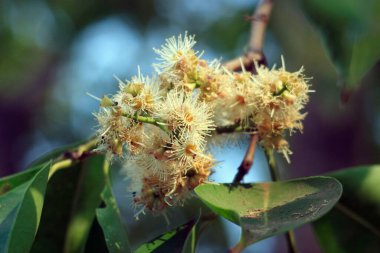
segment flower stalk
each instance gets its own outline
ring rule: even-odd
[[[130,118],[139,122],[149,124],[154,125],[158,127],[162,130],[167,133],[168,131],[168,129],[164,126],[166,125],[165,123],[158,120],[152,117],[146,116],[136,115],[132,115],[127,113],[123,113],[122,116],[129,118]]]

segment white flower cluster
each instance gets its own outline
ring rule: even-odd
[[[129,81],[124,82],[119,80],[119,92],[111,97],[104,96],[101,100],[100,112],[96,114],[98,121],[99,150],[104,150],[111,156],[120,156],[125,162],[124,170],[130,182],[130,190],[133,196],[133,203],[137,206],[142,206],[141,211],[148,210],[155,212],[163,211],[169,206],[181,203],[195,187],[208,179],[215,162],[208,150],[207,142],[218,135],[229,133],[249,133],[258,135],[263,146],[282,152],[287,159],[291,152],[284,137],[285,133],[303,129],[301,121],[306,115],[300,112],[308,100],[309,85],[302,74],[303,70],[293,73],[287,72],[284,65],[279,69],[270,69],[256,64],[256,75],[246,71],[231,72],[223,68],[217,59],[210,62],[201,59],[202,53],[192,50],[195,43],[194,36],[188,36],[186,33],[166,40],[166,44],[154,51],[159,54],[158,63],[154,65],[157,75],[153,77],[145,77],[140,72]]]

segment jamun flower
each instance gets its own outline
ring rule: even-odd
[[[157,101],[160,99],[159,89],[157,81],[154,77],[152,78],[143,76],[140,71],[140,68],[138,68],[138,76],[133,76],[131,80],[125,83],[119,79],[119,91],[114,97],[115,102],[122,107],[125,111],[130,111],[148,113],[152,113],[155,109]]]
[[[193,47],[196,43],[194,34],[189,36],[186,31],[183,37],[181,34],[177,38],[174,36],[170,38],[166,39],[166,43],[159,49],[153,49],[160,57],[156,59],[160,62],[153,65],[159,74],[160,73],[171,71],[175,69],[180,71],[185,74],[194,69],[198,62],[198,57],[202,56],[198,51],[194,51]]]
[[[137,210],[136,216],[148,209],[155,214],[162,213],[171,205],[181,205],[192,195],[191,191],[199,185],[206,182],[216,163],[210,152],[210,146],[237,143],[244,138],[244,134],[256,134],[262,146],[282,153],[288,162],[291,151],[285,136],[303,129],[302,121],[306,114],[302,111],[309,99],[310,86],[303,73],[303,68],[296,72],[290,72],[285,69],[284,59],[281,68],[269,68],[255,64],[256,74],[246,71],[242,65],[242,72],[233,72],[222,68],[219,60],[207,61],[201,58],[202,54],[193,49],[195,43],[194,37],[186,34],[169,38],[160,49],[153,49],[159,54],[158,63],[154,64],[157,75],[152,77],[142,75],[139,67],[137,75],[124,82],[119,79],[119,90],[114,96],[104,96],[100,101],[100,111],[95,114],[98,121],[98,149],[106,152],[109,157],[118,156],[124,161],[123,171],[128,179],[132,202]]]
[[[173,90],[167,93],[167,97],[157,105],[157,110],[154,116],[157,118],[162,119],[173,136],[180,139],[184,138],[193,139],[198,147],[203,142],[205,137],[209,135],[212,130],[214,130],[214,124],[212,120],[212,109],[205,103],[198,100],[196,95],[192,96],[178,90]]]
[[[257,110],[254,114],[252,120],[256,126],[259,134],[264,143],[268,143],[272,140],[278,140],[278,136],[282,136],[287,132],[291,134],[297,130],[302,132],[303,128],[302,120],[306,117],[306,113],[301,112],[309,99],[308,93],[312,92],[308,83],[308,79],[303,75],[303,68],[296,72],[286,72],[284,60],[282,57],[282,67],[279,69],[269,69],[263,66],[256,65],[257,75],[252,76],[253,81],[256,86],[255,93]],[[284,154],[285,158],[289,161],[288,154],[292,154],[287,145],[279,145],[274,141],[272,146]]]

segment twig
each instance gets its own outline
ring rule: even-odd
[[[69,159],[65,159],[65,160],[58,161],[51,165],[49,172],[48,179],[50,179],[52,175],[56,172],[61,169],[66,168],[72,165],[73,164],[73,160]]]
[[[239,253],[243,251],[245,249],[246,245],[241,241],[240,242],[233,247],[234,248],[229,249],[229,251],[227,252],[232,253]]]
[[[224,66],[228,69],[234,71],[241,70],[242,64],[247,71],[256,72],[254,62],[256,61],[260,64],[267,65],[263,52],[262,52],[266,29],[269,19],[272,8],[272,0],[261,0],[258,4],[251,19],[251,28],[250,37],[248,45],[247,50],[243,56],[230,61],[225,63]],[[258,134],[251,134],[250,143],[245,156],[240,166],[239,166],[237,174],[236,174],[232,185],[235,185],[240,182],[249,171],[252,166],[254,157],[255,147],[258,140]]]
[[[285,234],[288,248],[288,252],[291,253],[297,253],[299,252],[296,246],[296,242],[294,230],[290,230]]]
[[[98,140],[94,137],[90,139],[90,140],[83,144],[79,145],[77,149],[70,151],[66,152],[63,154],[63,158],[65,158],[75,160],[82,160],[90,156],[97,155],[98,153],[92,150],[96,145]],[[60,157],[56,160],[60,160],[62,158]]]
[[[267,65],[265,57],[263,53],[263,45],[265,37],[265,33],[270,16],[271,11],[273,6],[272,0],[261,0],[258,5],[252,17],[250,18],[251,22],[251,26],[250,37],[248,45],[245,54],[241,57],[235,58],[223,64],[228,69],[232,71],[236,71],[241,70],[241,61],[246,70],[254,72],[254,61],[257,61],[259,65]]]
[[[278,181],[280,180],[280,176],[278,172],[274,155],[272,149],[266,148],[265,150],[265,154],[267,159],[270,171],[272,181]],[[288,230],[285,235],[288,247],[288,252],[291,253],[297,253],[299,252],[297,248],[296,242],[295,235],[293,230]]]
[[[253,164],[254,156],[258,139],[258,135],[256,134],[252,134],[251,137],[249,145],[244,158],[242,162],[238,168],[238,171],[234,178],[232,185],[235,185],[239,183],[249,171]]]
[[[90,140],[83,144],[78,146],[79,147],[74,150],[70,151],[64,153],[58,157],[54,160],[52,165],[51,166],[48,177],[50,179],[53,174],[59,170],[69,167],[78,162],[88,157],[93,156],[99,154],[99,153],[92,150],[95,146],[97,142],[97,138],[91,138]]]

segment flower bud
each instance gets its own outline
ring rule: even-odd
[[[103,96],[102,100],[101,98],[100,106],[103,107],[109,107],[113,105],[114,104],[112,100],[107,96]]]
[[[142,91],[143,89],[144,84],[140,83],[132,83],[130,84],[126,86],[125,85],[124,92],[125,92],[132,95],[134,97],[138,96]]]
[[[297,97],[289,92],[290,91],[285,90],[282,94],[282,96],[287,105],[291,105],[296,101]]]
[[[110,141],[109,146],[111,150],[114,154],[121,155],[122,155],[123,151],[123,145],[121,141],[120,143],[120,140],[116,138],[115,138]]]

